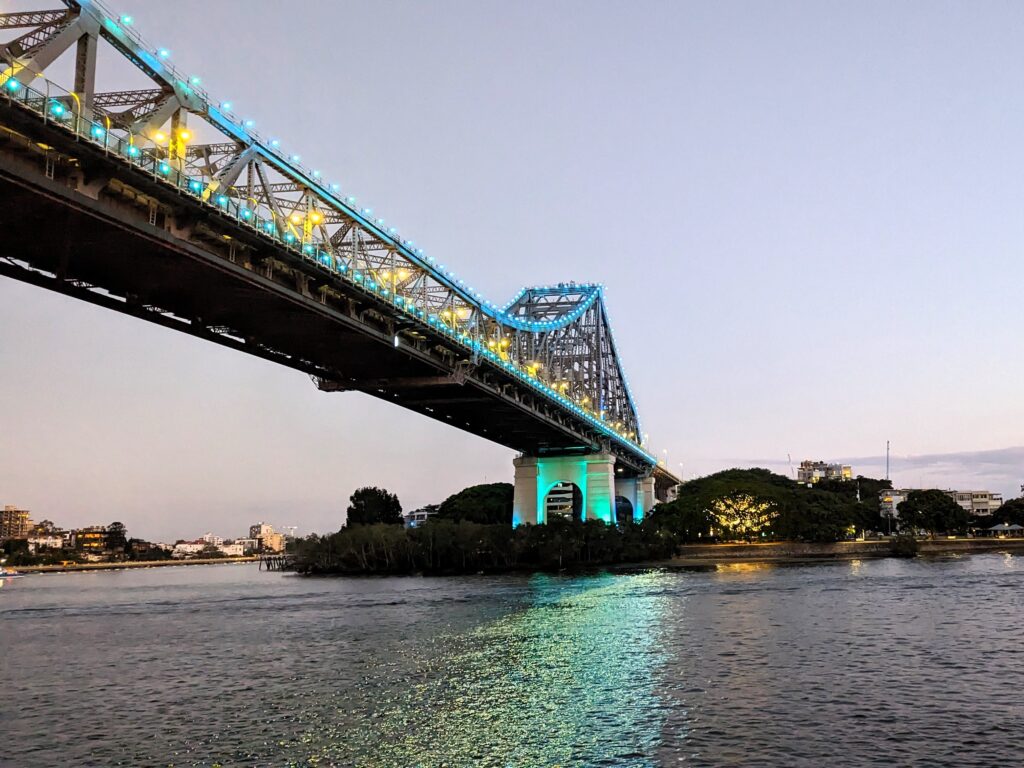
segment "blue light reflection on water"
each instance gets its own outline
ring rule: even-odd
[[[1015,764],[1024,721],[1021,626],[1024,615],[1024,568],[1020,557],[989,555],[938,560],[874,561],[786,567],[739,565],[685,572],[432,579],[303,579],[230,566],[39,576],[6,583],[0,588],[1,730],[0,766],[119,765],[469,766],[967,765]]]

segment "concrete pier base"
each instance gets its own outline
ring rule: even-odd
[[[650,477],[632,478],[616,478],[615,457],[607,452],[579,456],[547,456],[543,457],[521,456],[514,460],[515,474],[513,508],[513,525],[545,523],[548,494],[560,484],[570,484],[577,489],[582,501],[579,512],[580,518],[584,520],[599,519],[611,524],[616,523],[616,496],[621,497],[629,502],[634,520],[638,521],[656,504],[654,479]]]

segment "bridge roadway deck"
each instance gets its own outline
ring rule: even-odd
[[[344,284],[334,284],[292,254],[209,212],[137,169],[119,167],[95,147],[42,124],[33,116],[0,104],[0,137],[0,273],[252,354],[418,412],[513,449],[533,455],[612,449],[625,476],[647,473],[651,467],[630,451],[607,440],[497,368],[467,365],[461,353],[423,327],[411,328],[373,296],[357,294]],[[671,476],[656,470],[660,484],[671,484]],[[51,158],[53,179],[48,177],[46,155]],[[463,378],[452,376],[462,362]],[[402,333],[400,346],[395,348],[395,333]]]

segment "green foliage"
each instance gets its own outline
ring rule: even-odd
[[[505,525],[511,526],[513,505],[513,485],[508,483],[493,483],[471,486],[449,497],[439,505],[437,517],[458,522],[464,521],[482,524]]]
[[[681,543],[715,540],[752,540],[779,539],[813,541],[835,541],[846,537],[855,530],[880,530],[884,527],[879,514],[878,491],[891,485],[888,481],[859,477],[854,481],[823,481],[810,488],[764,469],[731,469],[685,483],[674,502],[657,505],[647,519]],[[860,501],[856,498],[859,483]]]
[[[115,521],[108,526],[106,536],[105,548],[110,551],[124,551],[127,546],[126,528],[123,523]]]
[[[985,518],[986,528],[1001,523],[1024,525],[1024,497],[1007,500],[999,509],[994,512],[991,518]]]
[[[653,525],[626,525],[620,528],[595,520],[583,522],[559,519],[537,526],[523,525],[514,529],[508,524],[485,524],[434,518],[417,528],[407,529],[381,524],[349,527],[327,536],[311,536],[298,542],[296,568],[299,572],[312,574],[449,573],[466,573],[503,571],[515,569],[555,569],[667,558],[675,552],[675,539],[662,533]]]
[[[969,513],[947,494],[937,489],[914,490],[898,506],[899,524],[901,532],[906,531],[923,530],[933,534],[937,532],[960,532],[966,530],[970,521]]]
[[[347,510],[346,527],[377,524],[401,525],[403,522],[401,505],[396,495],[378,487],[364,487],[356,490],[350,497],[350,504]]]

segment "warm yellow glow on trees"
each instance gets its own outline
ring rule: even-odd
[[[742,537],[755,536],[768,529],[779,514],[776,503],[756,498],[750,495],[739,493],[714,499],[711,503],[710,510],[715,527],[721,530],[723,534]]]

